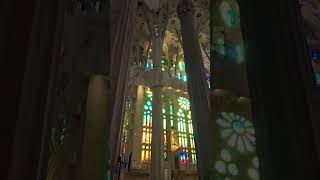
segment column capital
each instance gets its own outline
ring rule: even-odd
[[[177,9],[177,13],[179,18],[184,14],[191,12],[193,15],[195,10],[194,7],[194,6],[191,0],[179,0],[178,2]]]

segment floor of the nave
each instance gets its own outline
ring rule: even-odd
[[[120,180],[148,180],[150,179],[148,170],[130,170],[130,172],[125,172],[121,173]],[[192,170],[175,170],[171,171],[172,176],[171,180],[198,180],[197,173],[196,171]],[[166,178],[163,180],[167,180],[169,178]],[[165,174],[167,174],[166,172]]]

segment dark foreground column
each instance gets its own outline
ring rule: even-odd
[[[312,77],[311,62],[309,58],[304,37],[300,11],[298,0],[273,0],[267,1],[239,0],[242,30],[246,49],[248,79],[252,102],[252,107],[253,119],[256,124],[257,151],[260,161],[260,165],[261,179],[271,180],[296,179],[319,179],[319,157],[316,151],[316,144],[317,140],[314,132],[318,128],[314,122],[320,121],[319,111],[315,107],[315,101],[319,100]]]
[[[211,170],[213,167],[213,157],[211,157],[212,151],[213,153],[212,143],[208,143],[208,138],[212,137],[210,136],[210,114],[208,98],[208,87],[204,77],[204,68],[200,46],[198,33],[196,27],[196,23],[194,17],[194,8],[191,0],[179,0],[178,7],[178,15],[180,19],[184,53],[187,73],[188,77],[188,88],[190,99],[193,124],[195,131],[195,139],[197,151],[198,169],[199,179],[204,180],[208,180],[212,179]]]
[[[12,150],[12,154],[11,165],[9,170],[8,179],[12,180],[29,179],[37,179],[37,169],[39,165],[40,152],[41,146],[42,130],[44,119],[49,80],[50,68],[52,61],[52,52],[53,42],[56,28],[56,19],[57,15],[58,1],[39,0],[35,2],[32,30],[31,36],[27,39],[29,39],[28,55],[24,72],[24,78],[22,87],[18,118],[16,125],[14,143]],[[23,63],[23,59],[21,59],[21,63]]]

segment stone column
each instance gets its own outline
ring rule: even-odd
[[[21,179],[37,179],[39,165],[39,160],[41,149],[41,144],[43,132],[44,118],[49,85],[50,73],[50,68],[52,64],[52,57],[57,20],[57,16],[59,1],[54,1],[45,0],[41,1],[35,1],[28,4],[19,3],[19,7],[25,7],[21,9],[13,3],[7,8],[1,10],[15,12],[22,12],[24,16],[14,16],[18,23],[8,21],[7,25],[10,29],[8,30],[5,24],[1,29],[1,33],[8,37],[2,39],[5,45],[3,46],[6,53],[1,58],[6,65],[2,66],[12,75],[3,77],[7,78],[10,77],[6,87],[16,83],[16,86],[7,92],[18,94],[15,98],[7,95],[5,90],[3,95],[8,96],[1,100],[4,104],[4,108],[8,108],[20,109],[10,115],[6,124],[10,123],[11,127],[15,126],[14,130],[8,134],[13,137],[12,140],[11,157],[8,172],[8,178],[4,177],[4,179],[14,180]],[[6,163],[6,145],[4,145],[4,151],[2,164]],[[19,70],[23,72],[23,81],[21,85],[18,81],[20,74]],[[11,63],[15,65],[13,71],[7,69],[11,67]],[[14,100],[18,100],[13,108],[10,103],[15,103]],[[19,30],[25,27],[26,34]],[[12,14],[7,16],[12,18]],[[28,25],[32,23],[32,28]],[[5,17],[4,13],[1,17]],[[6,102],[7,98],[10,101]],[[6,7],[5,5],[0,7]]]
[[[244,40],[246,45],[246,60],[248,75],[248,79],[252,105],[252,115],[256,128],[257,151],[259,159],[261,179],[270,179],[274,180],[287,179],[319,179],[319,150],[317,153],[317,147],[319,148],[319,119],[320,115],[319,106],[320,94],[314,82],[312,68],[307,46],[304,36],[302,21],[301,11],[298,0],[281,0],[283,1],[271,0],[267,2],[249,0],[238,0],[241,13],[241,23]]]
[[[151,172],[150,176],[151,180],[163,180],[164,175],[163,166],[163,129],[162,106],[162,88],[160,83],[161,71],[161,65],[162,43],[162,37],[158,35],[153,36],[152,42],[153,68],[154,66],[153,72],[155,81],[151,89],[153,94],[152,105],[152,130],[151,153]]]
[[[194,16],[194,8],[191,0],[179,0],[177,10],[180,21],[183,45],[187,76],[188,76],[188,92],[189,92],[191,108],[193,124],[195,131],[194,131],[197,154],[199,179],[203,180],[207,180],[212,179],[211,170],[213,167],[213,157],[211,157],[212,151],[213,153],[212,143],[208,143],[208,139],[211,137],[210,128],[210,115],[209,104],[208,87],[204,75],[204,68],[201,50],[199,40],[199,35],[196,28],[196,22]]]
[[[84,180],[95,179],[106,179],[107,175],[107,169],[106,165],[107,155],[107,148],[106,144],[108,136],[108,124],[107,120],[108,114],[107,110],[110,108],[109,102],[110,94],[110,87],[109,80],[106,76],[102,75],[91,75],[88,86],[87,109],[84,136],[82,154],[82,160],[81,173],[80,179]]]

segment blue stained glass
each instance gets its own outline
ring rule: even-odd
[[[313,61],[317,61],[318,59],[318,55],[317,51],[313,50],[311,53],[311,58]]]
[[[187,77],[185,76],[183,76],[183,80],[186,81],[187,81]]]

